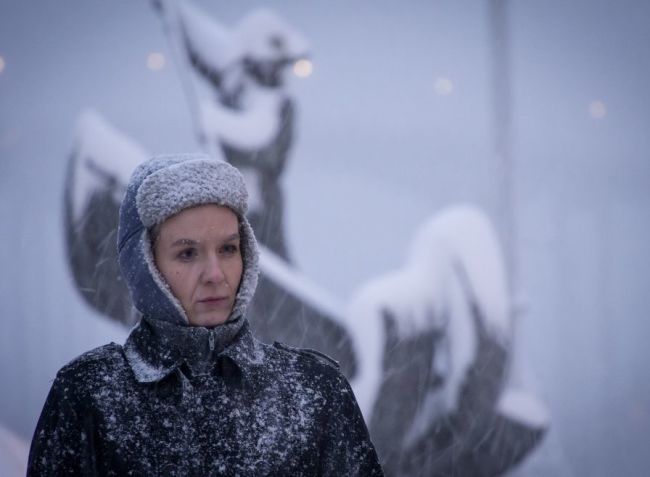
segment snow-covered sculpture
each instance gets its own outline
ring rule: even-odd
[[[255,10],[248,14],[231,30],[211,19],[188,1],[179,3],[176,12],[181,45],[193,73],[192,90],[196,92],[197,111],[200,133],[210,149],[218,148],[227,160],[242,172],[251,195],[251,207],[248,217],[258,239],[271,257],[267,263],[282,261],[280,268],[292,267],[292,261],[286,244],[284,222],[284,196],[281,185],[281,178],[286,166],[293,138],[295,107],[285,87],[285,74],[295,62],[309,55],[308,43],[302,35],[276,14],[266,9]],[[251,323],[258,336],[267,341],[278,340],[297,346],[317,348],[335,357],[349,377],[355,373],[355,359],[348,334],[340,324],[340,316],[279,282],[272,271],[263,269],[250,314]],[[168,25],[174,24],[166,11]]]
[[[417,232],[408,261],[402,269],[370,281],[355,295],[350,305],[348,322],[360,355],[358,370],[353,385],[387,475],[448,475],[481,476],[499,475],[517,464],[540,440],[548,424],[544,406],[525,389],[512,389],[509,384],[509,365],[512,358],[512,312],[500,248],[490,223],[478,209],[458,206],[435,216]]]
[[[130,326],[137,321],[126,286],[122,280],[117,261],[116,238],[119,207],[132,170],[149,156],[144,149],[111,125],[95,111],[86,111],[79,116],[71,155],[69,159],[66,179],[64,212],[68,259],[77,288],[86,302],[102,314]]]
[[[233,29],[229,30],[210,18],[188,2],[182,2],[177,9],[183,47],[193,70],[203,81],[196,83],[198,124],[203,138],[222,152],[227,161],[238,167],[246,179],[252,202],[249,217],[259,239],[270,250],[284,259],[290,261],[284,235],[284,200],[279,181],[286,165],[293,136],[295,108],[292,100],[284,86],[287,70],[296,61],[307,56],[309,52],[307,42],[300,34],[273,12],[265,9],[254,10],[243,18]],[[199,94],[207,85],[209,94]]]
[[[529,391],[512,386],[513,337],[511,304],[499,245],[490,223],[479,210],[460,206],[434,217],[418,233],[405,267],[365,284],[346,308],[295,269],[285,240],[281,180],[292,142],[295,113],[293,103],[284,86],[283,76],[294,61],[309,53],[305,39],[278,17],[267,10],[255,11],[232,29],[224,27],[187,2],[173,3],[158,1],[169,35],[188,66],[184,71],[192,96],[197,127],[205,148],[241,169],[252,198],[250,221],[262,246],[260,261],[262,275],[248,316],[258,337],[321,350],[339,360],[353,387],[388,475],[498,475],[512,468],[537,444],[548,425],[544,407]],[[148,157],[144,149],[108,124],[97,113],[82,114],[68,168],[65,211],[68,255],[75,282],[84,299],[101,313],[131,326],[137,318],[117,268],[115,240],[119,205],[132,170]]]
[[[354,375],[356,362],[349,336],[342,324],[341,307],[331,305],[333,300],[322,297],[322,292],[304,293],[304,285],[293,286],[303,279],[293,266],[286,245],[284,230],[284,201],[280,181],[288,156],[293,134],[294,105],[284,86],[283,77],[296,60],[308,54],[307,44],[303,37],[273,12],[264,9],[251,12],[232,31],[217,23],[188,2],[171,3],[160,1],[157,6],[164,16],[170,37],[188,59],[191,88],[195,93],[198,130],[206,148],[241,169],[252,197],[249,219],[263,248],[262,275],[249,317],[256,334],[265,341],[279,340],[296,346],[317,348],[337,358],[348,376]],[[69,263],[78,289],[86,302],[103,314],[131,326],[137,319],[116,265],[115,238],[119,205],[131,171],[148,156],[145,150],[113,127],[95,112],[81,114],[68,167],[65,204],[66,236]]]

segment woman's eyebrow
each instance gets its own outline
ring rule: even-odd
[[[199,241],[191,239],[185,238],[181,238],[174,241],[171,245],[172,247],[177,246],[195,246],[199,244]],[[240,233],[233,233],[224,239],[224,242],[228,242],[238,240],[240,240]]]
[[[194,240],[185,238],[182,238],[175,241],[170,245],[173,246],[187,246],[196,245],[200,242]]]

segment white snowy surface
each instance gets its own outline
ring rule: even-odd
[[[203,63],[221,76],[220,90],[232,92],[241,89],[239,108],[224,107],[210,86],[195,73],[188,76],[188,86],[195,97],[199,125],[203,137],[210,138],[210,143],[222,141],[233,147],[249,151],[267,146],[277,134],[281,124],[280,111],[286,96],[283,87],[266,88],[259,85],[245,74],[244,61],[264,62],[293,61],[307,56],[309,46],[305,38],[276,13],[266,8],[253,9],[231,29],[226,27],[203,12],[190,2],[186,0],[178,5],[178,17],[184,36],[190,47]],[[187,62],[183,62],[180,68],[191,68]],[[182,43],[179,38],[174,38],[175,43]]]
[[[454,206],[434,215],[421,226],[414,239],[405,265],[400,269],[372,280],[361,288],[352,298],[346,316],[360,357],[359,372],[353,383],[363,413],[368,419],[381,382],[384,335],[382,310],[387,310],[399,321],[395,322],[400,339],[411,337],[428,330],[439,330],[445,333],[444,341],[437,344],[446,350],[434,365],[446,368],[447,381],[442,391],[431,392],[421,418],[427,421],[452,410],[457,402],[457,396],[468,368],[475,361],[476,333],[469,304],[471,298],[475,299],[480,309],[485,311],[486,326],[489,333],[506,346],[510,332],[508,296],[501,253],[493,227],[483,212],[471,206]]]
[[[247,57],[259,61],[275,61],[286,58],[296,60],[309,54],[309,44],[305,37],[274,11],[265,7],[251,10],[237,23],[231,27],[226,26],[188,0],[184,0],[178,3],[178,18],[184,34],[194,50],[208,66],[219,72],[235,67],[235,63]]]
[[[0,474],[4,477],[21,477],[25,475],[27,467],[27,462],[29,451],[29,444],[0,424]]]
[[[179,1],[178,6],[178,17],[183,32],[195,53],[212,68],[216,71],[223,70],[239,60],[239,52],[234,46],[231,32],[226,26],[222,24],[189,1]]]
[[[307,55],[309,51],[309,44],[305,37],[276,13],[268,8],[258,8],[249,12],[237,25],[234,32],[234,42],[241,50],[241,55],[267,61],[272,61],[284,58],[296,60]],[[279,42],[272,41],[275,39],[279,40]]]
[[[92,192],[103,185],[102,179],[92,168],[96,168],[116,179],[122,187],[117,187],[115,199],[117,203],[121,202],[123,192],[132,172],[136,166],[148,158],[148,153],[140,145],[113,126],[97,112],[92,110],[86,110],[78,117],[73,150],[76,160],[74,165],[72,193],[73,201],[73,216],[76,220],[84,210]]]
[[[343,304],[334,296],[318,285],[292,266],[288,265],[284,260],[259,243],[260,255],[259,261],[260,271],[273,281],[305,302],[336,320],[341,324],[347,325],[342,315],[344,308]]]
[[[511,330],[511,302],[506,277],[503,254],[494,227],[485,213],[475,207],[458,205],[443,211],[424,224],[416,234],[409,262],[412,269],[422,274],[421,286],[426,286],[427,281],[433,283],[437,293],[447,286],[440,278],[457,266],[462,268],[461,274],[466,276],[470,294],[483,312],[488,330],[504,344],[509,341]]]
[[[211,138],[217,138],[236,148],[249,151],[267,146],[276,135],[281,123],[280,111],[284,97],[284,93],[275,89],[264,88],[251,86],[245,98],[244,107],[240,110],[236,110],[222,106],[219,102],[211,98],[205,98],[199,105],[200,122],[204,136]]]
[[[527,390],[508,388],[502,394],[497,405],[498,411],[511,419],[530,426],[530,427],[543,428],[548,426],[550,422],[550,416],[549,411],[545,404],[538,397]]]
[[[261,179],[259,170],[252,167],[240,167],[239,169],[245,182],[248,193],[248,209],[249,213],[255,213],[263,210],[264,204],[261,192]]]

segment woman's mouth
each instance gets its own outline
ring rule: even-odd
[[[216,296],[212,297],[207,297],[199,300],[198,302],[200,303],[211,304],[215,304],[227,301],[228,297],[229,296]]]

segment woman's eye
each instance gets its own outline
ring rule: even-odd
[[[191,248],[189,248],[183,250],[179,252],[178,257],[179,259],[183,261],[187,261],[191,260],[195,257],[197,253],[195,249]]]
[[[234,244],[225,244],[222,249],[222,253],[226,255],[232,255],[237,253],[239,249],[238,245]]]

